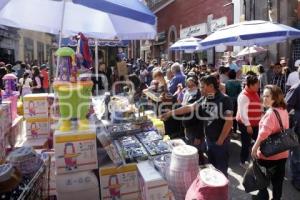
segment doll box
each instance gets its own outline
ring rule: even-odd
[[[141,196],[143,200],[169,200],[169,191],[167,182],[164,179],[160,174],[148,161],[146,161],[137,164],[138,172],[139,185],[141,193]]]
[[[43,93],[41,94],[29,94],[24,96],[23,99],[24,115],[25,119],[36,118],[48,118],[49,112],[48,94],[47,93]]]
[[[116,199],[129,200],[138,200],[139,198],[139,189],[137,173],[137,168],[136,164],[127,164],[120,167],[116,167],[112,166],[101,167],[99,170],[100,179],[101,195],[101,199],[112,200]]]
[[[31,139],[42,138],[48,138],[50,130],[50,125],[49,120],[48,118],[44,118],[34,119],[31,118],[26,120],[26,134],[27,138]]]
[[[0,137],[4,137],[4,134],[8,133],[11,127],[12,123],[11,106],[10,107],[11,103],[9,101],[5,101],[0,104],[0,125],[2,128],[2,133],[0,133]]]
[[[85,171],[81,172],[78,172],[56,176],[56,184],[57,196],[59,200],[81,200],[85,199],[92,200],[99,200],[99,189],[98,180],[95,174],[91,171]]]
[[[90,130],[82,131],[65,132],[55,131],[54,136],[54,143],[56,166],[56,170],[57,174],[69,173],[73,172],[89,170],[96,169],[98,168],[97,154],[96,147],[96,135],[94,131]]]

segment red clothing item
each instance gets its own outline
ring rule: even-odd
[[[41,69],[41,74],[43,77],[43,87],[44,89],[48,89],[49,87],[49,76],[47,71],[43,69],[42,71]]]
[[[249,90],[247,86],[241,93],[238,98],[238,108],[236,118],[237,121],[244,124],[245,126],[249,126],[250,125],[253,127],[257,127],[261,118],[262,114],[262,105],[260,101],[260,98],[258,94],[259,93]]]
[[[270,135],[276,133],[280,131],[280,125],[278,120],[275,114],[272,109],[276,109],[278,111],[281,118],[282,122],[284,128],[287,129],[289,128],[289,118],[288,113],[286,109],[272,108],[271,110],[270,108],[262,118],[259,124],[259,131],[257,141],[262,141],[266,139]],[[268,160],[278,160],[283,159],[288,157],[288,151],[283,152],[269,157],[265,157],[261,152],[259,148],[257,154],[259,159]]]

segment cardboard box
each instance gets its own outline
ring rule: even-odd
[[[98,180],[94,173],[90,171],[82,171],[84,172],[79,172],[67,174],[56,176],[56,184],[57,196],[59,200],[85,200],[83,199],[92,200],[99,200],[99,189]]]
[[[48,118],[43,118],[35,119],[31,118],[26,120],[26,135],[28,139],[43,138],[47,138],[49,137],[50,129],[50,123]]]
[[[41,138],[27,139],[26,137],[26,139],[23,143],[18,145],[17,147],[28,146],[33,147],[35,149],[47,149],[48,147],[48,138]]]
[[[100,179],[101,195],[101,199],[104,200],[112,200],[116,199],[129,200],[135,200],[139,199],[139,189],[137,173],[137,168],[136,164],[129,164],[119,167],[110,166],[106,167],[101,167],[99,170]]]
[[[23,125],[24,121],[23,120],[23,116],[18,116],[13,122],[10,131],[8,138],[10,138],[7,140],[9,140],[8,142],[12,148],[16,145],[16,143],[22,139]]]
[[[81,171],[96,169],[98,168],[97,154],[96,147],[96,135],[94,130],[88,130],[84,131],[79,131],[65,132],[55,131],[54,136],[54,143],[56,166],[56,170],[57,174],[61,174],[66,173]]]
[[[29,94],[24,96],[23,98],[24,116],[27,121],[27,119],[36,118],[48,118],[49,114],[49,110],[48,95],[47,93],[43,93],[41,94]]]
[[[2,135],[3,135],[9,132],[12,124],[12,120],[11,107],[11,103],[9,101],[5,101],[4,103],[3,101],[1,105],[0,103],[0,125],[2,128]]]
[[[169,200],[169,195],[168,184],[160,174],[148,161],[146,161],[137,164],[138,172],[138,176],[141,194],[143,200]]]

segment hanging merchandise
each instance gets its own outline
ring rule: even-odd
[[[76,55],[80,55],[82,59],[78,62],[77,60],[77,64],[79,64],[87,69],[90,69],[91,67],[92,62],[92,58],[88,42],[88,38],[87,38],[81,33],[80,33],[77,35],[78,43],[76,51]]]

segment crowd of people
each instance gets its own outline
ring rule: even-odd
[[[293,184],[300,191],[300,146],[293,150],[283,152],[270,157],[265,157],[260,151],[260,145],[268,136],[279,131],[280,126],[275,113],[279,114],[285,128],[293,127],[300,138],[300,103],[300,76],[300,59],[295,62],[294,68],[288,67],[285,59],[268,67],[258,65],[258,74],[253,71],[243,72],[240,66],[229,56],[222,66],[216,68],[213,64],[208,64],[206,59],[201,60],[200,64],[194,61],[171,62],[163,59],[159,61],[154,59],[148,63],[140,59],[127,61],[128,76],[118,76],[116,66],[106,67],[104,63],[100,63],[99,72],[101,78],[92,78],[94,86],[99,85],[98,89],[111,89],[115,81],[130,81],[135,89],[125,84],[115,88],[121,93],[127,93],[134,91],[134,101],[140,101],[144,95],[142,91],[149,90],[163,95],[162,102],[167,101],[169,106],[165,106],[163,110],[156,111],[160,118],[164,121],[166,132],[171,138],[180,137],[184,138],[187,144],[197,147],[199,151],[199,164],[208,162],[228,176],[229,147],[231,136],[239,137],[241,142],[240,161],[240,167],[247,168],[251,159],[257,159],[259,164],[265,167],[273,185],[273,199],[281,199],[282,193],[282,186],[285,174],[286,161],[289,157]],[[18,86],[21,96],[31,93],[49,92],[49,78],[47,65],[33,66],[18,62],[13,65],[0,62],[0,89],[4,90],[2,78],[6,73],[14,73],[18,79]],[[256,199],[269,199],[266,187],[257,194]]]
[[[26,64],[20,61],[18,61],[13,65],[9,63],[0,62],[0,90],[4,90],[5,88],[3,78],[6,74],[11,73],[15,74],[17,78],[17,88],[20,92],[20,96],[22,97],[27,94],[36,93],[40,93],[49,92],[49,76],[47,64],[41,64],[40,66],[36,65],[32,65]]]
[[[293,149],[290,153],[286,151],[267,158],[260,151],[260,143],[272,134],[278,132],[281,128],[274,112],[278,112],[285,128],[294,127],[300,137],[300,107],[297,103],[300,99],[300,61],[296,60],[294,68],[288,67],[285,59],[268,67],[258,65],[258,74],[251,70],[243,74],[240,66],[234,62],[232,57],[228,57],[223,66],[216,68],[204,59],[199,65],[195,61],[185,62],[174,62],[163,60],[159,62],[155,60],[149,63],[139,60],[133,65],[133,73],[127,77],[131,80],[135,80],[135,87],[162,93],[166,92],[172,95],[172,107],[166,112],[159,112],[160,118],[164,120],[166,131],[172,137],[184,137],[187,143],[198,148],[201,163],[205,161],[204,152],[207,157],[207,161],[226,175],[228,167],[230,138],[233,134],[241,140],[240,166],[246,169],[252,159],[257,159],[259,164],[265,167],[272,183],[273,199],[281,199],[282,193],[282,186],[285,174],[285,168],[288,157],[291,163],[292,182],[296,189],[300,189],[300,148]],[[263,188],[254,198],[258,199],[269,199],[267,188]],[[143,94],[136,90],[139,99]]]

